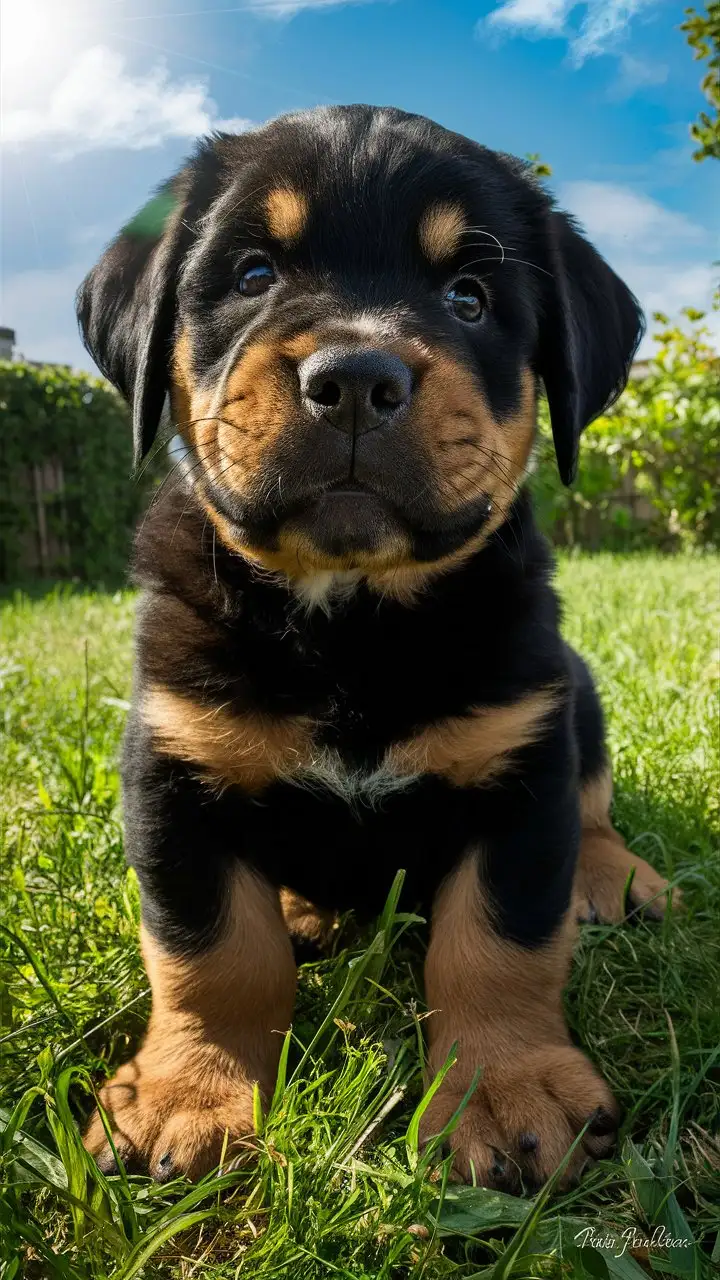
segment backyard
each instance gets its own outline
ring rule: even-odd
[[[444,1277],[709,1275],[720,1258],[720,1002],[720,858],[717,841],[717,555],[564,552],[558,566],[567,637],[590,660],[605,700],[616,781],[615,820],[632,847],[683,888],[684,907],[660,924],[583,925],[566,1003],[571,1028],[605,1074],[625,1112],[618,1155],[595,1166],[577,1189],[528,1201],[452,1183],[440,1152],[418,1151],[417,1118],[422,1095],[422,998],[414,921],[388,907],[377,928],[359,936],[347,921],[330,957],[302,965],[296,1014],[272,1108],[259,1127],[256,1163],[194,1186],[180,1181],[162,1186],[123,1173],[105,1178],[83,1152],[77,1128],[92,1107],[92,1091],[140,1037],[148,1009],[147,985],[138,953],[138,889],[123,860],[117,758],[129,693],[134,596],[60,589],[6,597],[1,614],[0,864],[3,868],[0,943],[1,1055],[0,1275],[26,1278],[235,1277],[439,1278]]]

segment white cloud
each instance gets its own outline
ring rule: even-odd
[[[647,358],[656,348],[651,336],[656,328],[651,318],[654,312],[662,312],[672,320],[677,319],[682,308],[693,307],[706,312],[705,325],[710,331],[712,343],[720,352],[720,312],[712,311],[713,295],[718,284],[719,270],[709,264],[639,264],[635,259],[619,257],[612,261],[613,267],[635,293],[644,308],[648,321],[648,330],[640,349],[640,355]]]
[[[480,29],[504,30],[508,34],[536,38],[551,36],[565,36],[572,62],[579,67],[589,58],[614,51],[637,14],[657,0],[537,0],[506,0],[479,24]],[[571,25],[570,18],[579,9],[585,10],[578,26]]]
[[[62,363],[97,372],[79,337],[74,307],[75,292],[92,263],[92,259],[86,262],[77,262],[54,269],[33,269],[16,273],[5,278],[2,285],[2,324],[15,329],[17,350],[30,359],[55,363]]]
[[[500,7],[490,12],[487,18],[487,23],[492,26],[505,27],[522,34],[536,35],[557,34],[562,33],[567,15],[573,6],[572,0],[507,0]]]
[[[576,216],[587,231],[591,239],[610,249],[631,248],[635,254],[645,255],[665,252],[670,248],[681,253],[688,246],[695,246],[708,238],[707,232],[684,215],[668,209],[650,197],[618,184],[589,181],[577,181],[564,184],[559,190],[560,203]]]
[[[615,82],[610,88],[609,97],[614,100],[624,100],[640,89],[664,84],[667,80],[669,75],[669,68],[667,64],[651,63],[643,59],[627,54],[622,54],[619,61],[619,73]]]
[[[160,61],[145,74],[131,75],[122,55],[104,46],[95,46],[80,53],[68,71],[50,92],[46,102],[37,106],[6,108],[2,120],[2,136],[5,143],[24,144],[36,141],[54,142],[58,148],[58,159],[97,149],[118,148],[136,150],[156,146],[171,138],[192,138],[219,128],[234,132],[247,128],[250,122],[242,119],[221,120],[204,82],[197,80],[173,81],[165,63]]]
[[[586,12],[577,34],[570,39],[570,51],[573,62],[579,67],[587,59],[613,50],[618,39],[629,26],[635,14],[655,0],[590,0],[586,7]]]
[[[710,233],[682,214],[667,208],[652,198],[620,184],[578,181],[564,184],[559,191],[560,203],[577,217],[591,239],[637,296],[647,315],[649,332],[643,342],[641,354],[646,356],[652,353],[652,314],[658,310],[675,319],[683,307],[690,306],[709,312],[706,322],[720,350],[720,313],[710,311],[720,272],[711,263],[713,249]]]
[[[266,13],[270,16],[277,17],[291,17],[304,9],[320,9],[343,6],[349,4],[365,3],[372,2],[372,0],[247,0],[247,9],[261,13]]]

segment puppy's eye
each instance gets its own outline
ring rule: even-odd
[[[255,297],[267,292],[276,280],[275,272],[270,264],[266,262],[257,262],[245,266],[238,278],[237,285],[238,290],[244,297]]]
[[[464,278],[455,282],[445,294],[445,300],[452,313],[459,319],[467,323],[471,323],[480,319],[483,313],[485,305],[484,295],[481,287],[477,281],[471,278]]]

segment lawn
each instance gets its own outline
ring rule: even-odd
[[[422,1093],[422,1004],[413,921],[388,909],[375,930],[358,936],[348,921],[331,957],[302,966],[298,1006],[281,1085],[259,1135],[257,1163],[192,1187],[183,1181],[159,1187],[139,1177],[103,1177],[84,1154],[74,1125],[92,1106],[92,1089],[135,1044],[147,1015],[148,995],[137,947],[138,891],[123,861],[116,761],[129,693],[133,596],[55,592],[35,600],[19,595],[2,605],[0,760],[2,904],[0,935],[0,1123],[4,1167],[0,1175],[0,1276],[25,1278],[184,1277],[396,1278],[569,1276],[709,1276],[720,1257],[720,861],[717,838],[717,558],[583,555],[563,558],[559,573],[567,637],[590,659],[605,699],[616,779],[615,820],[634,849],[683,886],[685,908],[659,925],[583,926],[566,1002],[571,1026],[613,1087],[625,1111],[619,1156],[596,1166],[577,1189],[561,1196],[550,1190],[530,1202],[452,1183],[438,1153],[419,1153],[415,1134]]]

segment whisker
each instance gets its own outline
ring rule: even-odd
[[[163,437],[155,442],[133,476],[133,480],[136,484],[140,482],[144,476],[149,466],[156,460],[159,455],[170,443],[170,439]]]
[[[487,465],[482,474],[482,479],[489,475],[501,485],[510,493],[514,493],[517,486],[510,482],[491,467]],[[460,478],[464,477],[472,480],[481,477],[476,477],[475,473],[459,472]],[[459,488],[446,476],[444,481],[454,488],[458,496],[462,496]]]
[[[516,461],[505,456],[492,449],[490,449],[478,442],[473,442],[470,446],[474,448],[488,459],[501,465],[501,470],[503,475],[512,477],[514,474],[514,469],[516,465]]]
[[[511,467],[517,466],[517,459],[501,453],[495,449],[492,449],[478,441],[468,439],[463,441],[463,445],[469,448],[473,448],[483,453],[492,458],[500,460],[506,463]]]
[[[514,558],[511,553],[505,541],[501,535],[498,528],[494,531],[492,536],[497,539],[509,560],[513,562]]]
[[[501,256],[500,262],[503,262],[505,257],[505,249],[498,237],[484,228],[480,227],[471,227],[473,228],[468,228],[465,234],[481,234],[485,236],[496,244],[500,250]]]
[[[157,489],[152,496],[144,515],[138,532],[141,533],[150,514],[159,500],[160,496],[165,496],[165,488],[171,478],[177,481],[178,478],[176,473],[184,459],[180,458],[175,462],[161,482]],[[169,489],[168,494],[172,494],[173,490]],[[180,471],[180,480],[184,474]]]
[[[503,257],[489,257],[477,258],[469,262],[464,264],[465,267],[484,262],[497,262],[501,264],[514,264],[525,265],[538,271],[554,279],[554,274],[541,267],[536,263],[516,257],[514,257],[503,254]]]
[[[219,414],[212,414],[203,417],[199,417],[182,422],[175,423],[176,431],[187,429],[201,423],[216,421],[221,423],[227,426],[242,430],[242,428],[239,424],[224,418]],[[232,400],[226,402],[220,406],[221,411],[235,404],[239,398],[237,397]]]

